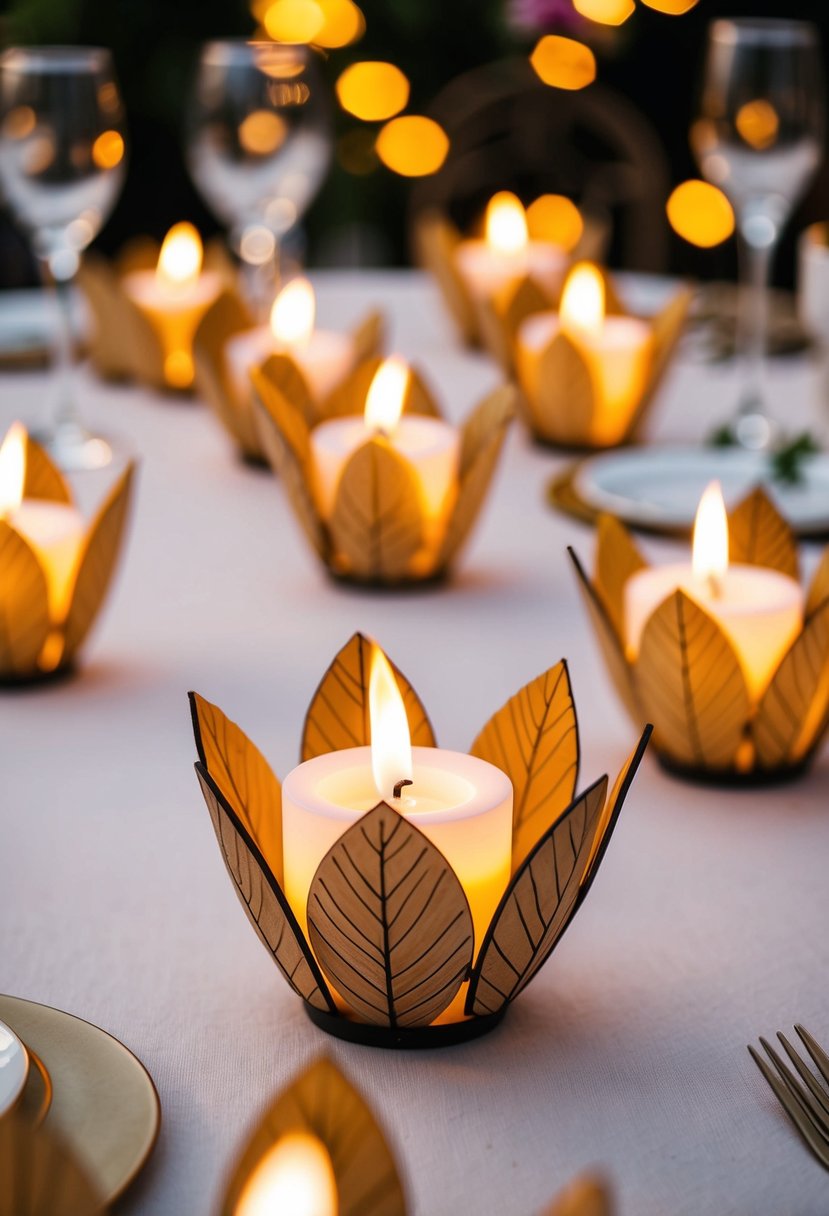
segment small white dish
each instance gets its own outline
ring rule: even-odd
[[[698,448],[642,447],[604,453],[583,461],[576,474],[574,487],[584,502],[595,510],[611,513],[633,526],[668,532],[691,530],[700,496],[710,480],[719,479],[727,505],[734,504],[761,483],[785,518],[799,535],[819,534],[829,530],[829,458],[822,453],[805,459],[802,482],[793,486],[771,481],[768,455],[736,448]]]
[[[0,1022],[0,1116],[15,1106],[20,1097],[25,1086],[29,1070],[29,1054],[24,1044],[4,1022]]]

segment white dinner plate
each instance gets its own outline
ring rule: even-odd
[[[757,485],[762,483],[783,515],[800,535],[829,531],[829,457],[821,453],[804,460],[802,482],[793,486],[771,481],[768,455],[735,448],[691,448],[643,447],[610,452],[585,459],[575,475],[574,488],[587,505],[596,510],[612,513],[631,525],[666,531],[690,530],[700,497],[709,481],[719,479],[727,505],[733,505]]]
[[[0,1022],[0,1117],[15,1105],[23,1092],[29,1071],[29,1056],[24,1044],[4,1022]]]

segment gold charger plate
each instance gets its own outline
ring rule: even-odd
[[[121,1043],[105,1031],[70,1014],[20,998],[0,995],[0,1018],[9,1024],[44,1065],[45,1083],[51,1080],[52,1096],[44,1121],[75,1152],[107,1206],[120,1196],[144,1166],[156,1142],[160,1124],[160,1103],[152,1080],[141,1062]]]

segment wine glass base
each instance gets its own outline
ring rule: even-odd
[[[99,470],[106,467],[112,462],[114,455],[113,447],[110,441],[100,436],[94,435],[83,427],[74,423],[66,423],[52,429],[33,432],[33,437],[46,451],[60,469],[66,472],[78,472]]]
[[[733,430],[738,445],[749,450],[759,451],[767,449],[771,446],[775,433],[775,429],[769,418],[763,413],[752,411],[747,411],[739,414],[735,420]]]

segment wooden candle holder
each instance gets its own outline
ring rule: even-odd
[[[214,303],[203,318],[194,338],[195,387],[235,443],[243,458],[255,464],[267,464],[268,460],[257,423],[253,387],[241,397],[228,373],[225,357],[225,348],[229,340],[237,334],[255,327],[254,317],[237,290],[229,287]],[[301,369],[289,354],[281,354],[266,361],[272,376],[279,389],[300,412],[308,428],[339,413],[341,404],[341,385],[321,401],[314,398]],[[385,322],[382,313],[372,311],[357,325],[352,334],[355,354],[355,368],[381,354],[385,344]]]
[[[128,243],[112,262],[93,251],[84,255],[78,275],[78,283],[92,315],[93,331],[89,349],[91,364],[101,377],[108,380],[131,380],[165,392],[191,393],[194,385],[182,388],[171,385],[165,378],[163,348],[156,329],[121,286],[123,278],[130,272],[155,269],[161,245],[151,237],[138,237]],[[216,272],[229,290],[234,290],[237,272],[220,242],[210,242],[205,249],[204,269]]]
[[[632,442],[646,419],[681,338],[693,295],[690,289],[680,287],[661,311],[646,320],[651,330],[652,352],[642,393],[618,423],[615,435],[609,440],[597,422],[596,388],[589,366],[576,344],[565,334],[558,332],[543,350],[530,356],[518,344],[518,333],[524,321],[534,313],[558,311],[560,300],[553,300],[531,280],[525,280],[486,303],[482,323],[488,336],[487,345],[508,373],[515,377],[521,389],[521,413],[534,438],[541,443],[569,450],[595,450]],[[603,271],[607,316],[634,315],[625,309],[609,276]]]
[[[56,676],[71,669],[106,597],[122,545],[132,489],[134,466],[131,462],[112,487],[88,528],[75,571],[73,587],[66,613],[56,620],[50,612],[46,575],[34,548],[8,521],[0,519],[0,684],[26,683]],[[45,452],[31,437],[27,437],[26,468],[23,497],[72,505],[73,499],[69,485]]]
[[[503,351],[496,335],[492,334],[486,310],[473,295],[458,270],[456,258],[457,250],[464,237],[444,212],[432,208],[418,216],[414,224],[414,244],[419,262],[434,278],[445,305],[454,320],[459,336],[464,344],[471,347],[482,346],[498,357]],[[601,258],[608,240],[607,226],[594,219],[586,219],[581,239],[569,255],[573,262],[584,259],[594,261]],[[510,286],[510,292],[520,290],[521,284],[530,283],[535,286],[534,280],[520,275]]]
[[[238,1216],[247,1194],[257,1191],[257,1182],[265,1182],[259,1168],[287,1137],[311,1137],[324,1151],[335,1191],[337,1216],[406,1216],[408,1209],[404,1177],[385,1134],[367,1101],[332,1059],[324,1055],[313,1061],[271,1102],[255,1125],[230,1173],[218,1211],[218,1216]],[[613,1208],[608,1185],[600,1178],[584,1174],[570,1183],[546,1209],[543,1216],[611,1216]],[[261,1212],[273,1210],[264,1203],[265,1193],[259,1189],[256,1199],[263,1198]],[[282,1211],[279,1216],[291,1216],[290,1212]]]
[[[46,1127],[35,1124],[17,1110],[0,1117],[0,1211],[6,1216],[104,1216],[106,1207],[82,1164],[70,1149]]]
[[[463,424],[457,484],[445,520],[441,521],[437,537],[425,519],[413,467],[383,439],[371,439],[353,453],[343,468],[331,518],[323,520],[315,495],[315,472],[310,441],[311,430],[321,418],[309,420],[308,404],[295,384],[288,360],[276,355],[251,374],[256,391],[259,435],[268,459],[281,478],[293,509],[311,545],[333,578],[372,586],[396,586],[429,582],[445,577],[473,529],[496,468],[508,426],[514,414],[515,392],[509,385],[495,390],[474,409]],[[368,391],[381,360],[377,358],[363,362],[328,401],[328,417],[362,415]],[[441,418],[440,408],[419,374],[412,368],[403,412]]]
[[[475,943],[470,911],[461,883],[441,852],[409,821],[383,801],[346,829],[319,865],[310,887],[307,907],[310,940],[306,939],[284,893],[280,784],[260,752],[236,724],[198,694],[189,694],[198,758],[195,768],[225,862],[252,925],[316,1025],[336,1037],[371,1046],[414,1048],[448,1045],[484,1035],[501,1021],[513,1001],[545,963],[589,892],[649,739],[649,726],[609,792],[606,775],[576,796],[579,755],[578,724],[564,660],[519,691],[489,721],[473,744],[470,753],[497,766],[510,778],[514,789],[512,875],[482,942]],[[369,743],[368,682],[373,642],[356,633],[329,666],[307,712],[301,747],[302,760]],[[362,897],[342,877],[341,862],[345,851],[364,892],[389,890],[398,882],[411,887],[413,904],[404,944],[385,901]],[[395,677],[405,704],[413,745],[437,746],[425,709],[407,679],[395,668]],[[440,1018],[463,990],[463,1017],[455,1021]],[[367,949],[355,948],[348,925],[358,924]],[[441,899],[422,898],[440,882]],[[332,996],[332,986],[348,1002],[344,1008]],[[393,832],[395,849],[384,849]]]
[[[825,552],[808,590],[804,625],[759,700],[751,696],[735,648],[714,618],[682,591],[676,591],[657,607],[645,625],[637,659],[631,662],[626,655],[624,624],[624,585],[633,574],[647,565],[624,526],[614,517],[604,515],[598,521],[596,569],[591,582],[573,549],[569,550],[612,681],[634,723],[645,717],[654,723],[654,749],[665,767],[689,779],[728,784],[763,784],[795,777],[810,764],[829,727],[829,551]],[[798,554],[793,534],[761,488],[756,489],[729,514],[730,561],[769,568],[797,578]]]

